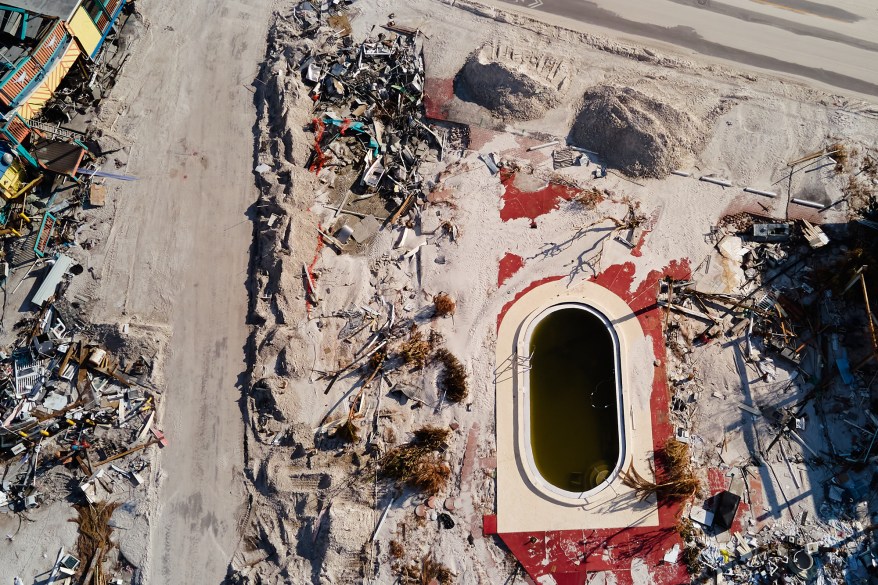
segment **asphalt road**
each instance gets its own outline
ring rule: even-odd
[[[878,96],[878,4],[868,0],[841,0],[831,3],[806,0],[487,0],[488,4],[525,11],[541,19],[556,22],[561,18],[576,22],[577,28],[610,30],[688,49],[706,56],[740,63],[748,66],[792,75],[843,90],[871,97]]]

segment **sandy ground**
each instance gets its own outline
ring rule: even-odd
[[[630,42],[564,31],[536,21],[509,23],[431,0],[402,5],[384,0],[355,2],[354,33],[358,40],[395,10],[399,22],[429,29],[425,52],[430,77],[450,81],[471,53],[487,45],[554,54],[572,73],[561,104],[541,119],[506,126],[478,106],[457,104],[460,117],[475,124],[469,150],[450,153],[444,162],[423,167],[431,178],[446,170],[435,202],[425,206],[410,235],[429,240],[412,259],[395,247],[402,230],[388,230],[350,255],[316,249],[315,223],[336,221],[321,203],[337,204],[342,197],[303,169],[313,137],[301,131],[310,119],[310,100],[298,76],[283,62],[295,53],[273,52],[258,84],[253,83],[264,49],[272,1],[224,3],[200,0],[166,6],[153,2],[138,3],[148,26],[97,122],[108,142],[128,147],[124,169],[141,180],[111,185],[107,238],[93,250],[92,320],[99,323],[135,323],[170,339],[163,378],[166,384],[163,425],[171,445],[159,453],[149,497],[117,518],[122,551],[144,570],[144,583],[220,583],[234,554],[233,566],[268,583],[344,582],[365,573],[374,583],[392,582],[389,540],[405,541],[407,564],[430,554],[451,568],[461,583],[504,582],[515,568],[506,553],[481,535],[481,515],[494,512],[493,352],[497,313],[518,291],[545,275],[566,275],[571,283],[616,263],[631,262],[635,271],[630,287],[635,290],[646,274],[682,258],[696,266],[713,248],[704,236],[723,214],[747,210],[784,217],[787,201],[742,194],[743,184],[766,188],[776,181],[786,162],[839,136],[857,145],[874,144],[875,120],[862,114],[863,103],[773,78],[709,64],[676,50],[656,54]],[[470,373],[471,395],[467,404],[421,409],[383,387],[368,412],[383,412],[376,441],[388,447],[407,439],[409,430],[423,424],[455,425],[447,458],[454,477],[440,499],[457,498],[454,529],[442,530],[413,514],[423,499],[409,492],[394,499],[375,545],[364,546],[393,492],[372,482],[351,484],[349,478],[367,457],[363,448],[315,442],[314,433],[327,412],[344,403],[354,380],[341,381],[328,395],[314,371],[343,366],[357,347],[338,343],[339,312],[361,305],[384,311],[385,300],[396,305],[396,314],[442,336]],[[537,219],[501,219],[504,187],[475,156],[483,152],[536,169],[519,177],[518,187],[527,192],[544,186],[551,166],[547,152],[526,153],[528,131],[565,137],[583,88],[599,83],[629,83],[657,98],[705,117],[722,101],[729,107],[715,117],[703,151],[680,164],[684,170],[729,178],[737,187],[729,190],[681,177],[633,183],[614,174],[594,185],[608,193],[597,210],[566,202]],[[639,256],[610,240],[599,267],[586,264],[604,232],[581,233],[580,227],[605,215],[623,216],[626,196],[640,201],[653,230]],[[736,1],[730,5],[811,26],[816,18],[830,30],[868,41],[866,25],[875,20],[863,2],[838,5],[864,17],[850,27],[774,6]],[[256,214],[261,213],[254,283],[253,347],[259,350],[251,379],[245,363],[248,259]],[[792,194],[838,199],[841,180],[827,172],[797,178]],[[300,268],[313,260],[323,302],[317,310],[306,311]],[[435,292],[449,291],[459,303],[453,320],[423,317]],[[396,373],[389,382],[410,382],[435,391],[436,371]],[[837,53],[853,77],[862,63],[863,42],[856,41]],[[523,269],[498,284],[498,264],[508,251],[523,258]],[[257,160],[272,168],[262,179],[261,212],[253,179],[254,137]],[[258,382],[261,405],[243,414],[239,399]],[[569,179],[588,187],[593,166],[564,171]],[[30,564],[55,553],[54,542],[28,551]],[[439,224],[450,219],[460,231],[454,241],[440,234]],[[775,43],[789,48],[792,33],[779,31]],[[242,416],[248,421],[249,459],[244,459],[245,431]],[[256,505],[246,514],[245,483]],[[717,443],[712,431],[701,430],[706,445]],[[831,212],[828,222],[843,218],[844,208]],[[296,45],[295,34],[278,44]],[[790,217],[812,214],[793,208]],[[245,464],[254,482],[244,482]]]
[[[240,477],[243,443],[238,377],[244,369],[246,297],[245,282],[251,233],[246,213],[256,196],[251,174],[253,107],[250,86],[263,51],[270,1],[225,3],[207,0],[181,3],[139,2],[148,28],[112,94],[112,103],[104,105],[98,126],[131,150],[127,172],[140,178],[137,182],[114,184],[110,193],[116,210],[109,236],[91,264],[100,267],[95,320],[102,322],[138,321],[169,326],[171,332],[163,426],[171,444],[159,455],[159,487],[148,510],[150,541],[122,544],[145,571],[145,583],[219,583],[237,541],[237,523],[243,502]]]
[[[322,204],[338,205],[353,176],[332,188],[304,169],[314,137],[306,131],[312,103],[299,76],[286,65],[311,49],[291,25],[280,26],[266,67],[257,159],[270,169],[264,173],[254,289],[255,350],[248,466],[252,467],[254,507],[233,565],[243,583],[393,582],[393,566],[417,563],[427,554],[450,567],[460,583],[504,582],[514,569],[503,551],[481,535],[481,517],[494,510],[495,468],[493,378],[496,317],[506,303],[535,280],[557,274],[572,284],[614,265],[631,263],[630,291],[637,291],[647,275],[679,260],[695,267],[714,247],[706,235],[722,216],[746,210],[777,217],[807,217],[820,222],[841,222],[847,211],[843,204],[821,215],[787,204],[786,196],[772,199],[742,193],[743,185],[769,187],[782,176],[787,162],[840,136],[861,148],[871,146],[876,120],[846,110],[842,99],[797,83],[710,64],[677,51],[658,52],[627,41],[557,29],[539,22],[521,20],[427,0],[403,6],[383,0],[364,0],[353,5],[354,36],[358,41],[393,14],[398,24],[423,28],[428,88],[447,88],[470,54],[487,46],[518,64],[538,64],[537,75],[569,68],[571,79],[551,79],[566,92],[560,105],[536,120],[511,123],[472,103],[447,102],[456,120],[472,124],[468,150],[448,152],[443,162],[422,165],[423,175],[441,183],[410,225],[409,240],[398,248],[402,228],[388,228],[371,241],[340,255],[316,242],[317,221],[332,232],[351,217],[337,217]],[[527,216],[504,220],[504,187],[476,156],[493,152],[497,159],[532,167],[520,173],[515,186],[527,193],[544,187],[552,169],[548,151],[529,153],[525,149],[548,136],[565,138],[584,88],[602,83],[629,85],[704,119],[710,130],[701,152],[680,161],[680,168],[699,176],[714,173],[736,185],[727,189],[685,177],[631,181],[614,174],[595,183],[590,174],[595,167],[576,167],[562,172],[572,182],[601,189],[605,200],[596,208],[564,202],[532,222]],[[355,375],[343,377],[331,387],[318,374],[348,364],[369,333],[338,342],[349,313],[365,305],[385,319],[388,304],[394,304],[397,319],[443,335],[447,347],[461,358],[471,378],[468,404],[419,409],[380,383],[369,392],[361,431],[368,438],[349,446],[314,430],[347,408],[348,399],[361,383]],[[409,439],[411,430],[423,424],[450,425],[454,430],[446,457],[454,475],[438,499],[456,498],[454,529],[443,529],[414,515],[423,498],[408,490],[398,496],[374,478],[368,465],[371,447],[388,448]],[[639,202],[651,230],[637,256],[618,242],[606,240],[600,262],[593,257],[610,228],[583,231],[582,227],[605,216],[623,217],[626,197]],[[790,195],[837,201],[845,179],[828,172],[797,176]],[[407,383],[436,393],[435,369],[422,372],[401,369],[388,374],[386,383]],[[430,319],[432,294],[448,291],[458,302],[454,319]],[[301,277],[303,264],[313,266],[321,304],[308,310]],[[525,265],[509,279],[498,283],[498,264],[507,252],[518,255]],[[388,552],[392,539],[404,543],[403,559],[393,559]],[[438,226],[448,220],[458,227],[456,238],[448,238]],[[374,544],[369,539],[385,507],[389,510]],[[427,242],[416,254],[404,255],[423,238]],[[705,431],[706,444],[716,438]],[[728,384],[719,378],[704,383]]]
[[[638,42],[662,46],[674,45],[708,57],[715,62],[733,63],[796,76],[825,87],[856,93],[873,101],[878,94],[878,72],[873,65],[878,51],[874,31],[878,23],[878,12],[872,3],[859,0],[850,0],[829,3],[792,0],[769,1],[759,0],[661,0],[644,3],[636,0],[597,0],[592,2],[577,0],[485,0],[484,4],[520,12],[574,29],[639,39]]]

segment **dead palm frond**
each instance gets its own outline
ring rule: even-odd
[[[684,443],[671,438],[665,445],[655,453],[656,466],[655,473],[657,480],[653,481],[639,474],[633,465],[621,474],[623,484],[633,489],[642,501],[654,494],[662,501],[682,501],[692,497],[700,490],[700,483],[691,467],[688,446]]]

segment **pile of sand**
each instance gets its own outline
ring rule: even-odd
[[[697,154],[705,141],[706,135],[704,124],[691,116],[629,87],[618,87],[603,85],[590,89],[584,94],[583,105],[573,124],[570,135],[572,142],[584,148],[596,151],[603,156],[609,165],[618,168],[629,175],[662,178],[678,167],[686,155]]]
[[[460,70],[454,81],[454,91],[456,96],[462,100],[472,102],[491,111],[492,115],[503,120],[516,121],[523,121],[541,118],[549,109],[557,106],[560,102],[557,90],[550,86],[539,81],[514,64],[492,61],[479,52],[471,56]]]

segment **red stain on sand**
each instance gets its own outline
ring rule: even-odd
[[[524,259],[516,254],[506,253],[504,257],[500,261],[498,271],[498,289],[507,280],[517,272],[524,266]]]
[[[592,529],[507,533],[498,534],[534,581],[550,573],[559,585],[584,585],[587,581],[587,572],[612,571],[619,585],[632,585],[631,564],[635,558],[642,559],[650,569],[653,582],[659,585],[680,585],[691,582],[686,569],[679,556],[677,563],[664,563],[663,556],[675,545],[683,546],[675,527],[680,506],[661,500],[658,504],[659,527],[626,527],[611,529]],[[630,291],[636,271],[632,262],[610,267],[591,280],[622,297],[637,317],[646,336],[651,339],[659,365],[655,367],[650,401],[654,449],[662,446],[672,435],[673,429],[668,417],[669,392],[666,382],[664,338],[662,328],[662,313],[656,302],[657,283],[666,276],[676,279],[688,279],[692,274],[686,259],[672,262],[663,269],[650,272],[635,291]],[[531,284],[504,307],[498,316],[498,329],[504,315],[517,299],[537,286],[562,277],[550,277]],[[660,480],[664,471],[658,468],[657,475]]]
[[[500,211],[500,217],[504,222],[520,218],[528,218],[533,221],[538,217],[558,208],[561,199],[569,201],[574,198],[581,191],[570,187],[553,182],[539,190],[530,192],[520,190],[515,184],[515,173],[501,169],[501,182],[505,189],[502,199],[503,205]]]
[[[454,78],[442,79],[427,78],[424,87],[424,95],[425,115],[429,118],[441,120],[446,120],[448,117],[448,107],[454,96]]]
[[[314,282],[313,270],[319,258],[320,252],[325,245],[323,237],[318,232],[317,239],[317,243],[314,256],[311,263],[307,268],[307,276],[303,274],[304,286],[306,291],[310,289],[310,285],[308,281],[308,276]],[[306,310],[309,316],[313,305],[306,294]],[[322,225],[318,222],[318,229],[322,230]]]

